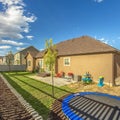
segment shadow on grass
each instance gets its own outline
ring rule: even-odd
[[[32,78],[25,76],[31,74],[32,73],[27,73],[23,74],[25,73],[19,74],[9,74],[8,72],[9,75],[21,81],[23,80],[19,79],[16,77],[14,76],[20,76],[18,75],[22,76],[21,75],[28,79],[32,80],[36,82],[41,83],[47,87],[51,87],[53,86],[49,84],[41,81],[38,81]],[[73,92],[66,90],[56,86],[53,87],[57,90],[60,90],[60,93],[62,91],[67,93],[68,94],[72,94]],[[30,84],[29,84],[25,82],[25,84],[31,85]],[[35,86],[33,86],[33,87],[34,87]],[[32,86],[31,86],[31,87],[32,87]]]
[[[28,77],[24,75],[24,77],[25,77],[32,80],[37,82],[40,83],[41,83],[47,86],[51,87],[53,86],[49,84],[41,81],[38,81],[32,78]],[[70,94],[73,93],[73,92],[66,90],[56,86],[54,86],[54,88],[65,92]]]
[[[51,90],[51,94],[43,90],[41,86],[41,89],[34,86],[26,82],[25,81],[18,78],[14,76],[11,76],[18,80],[27,85],[39,91],[52,98],[57,99],[58,99],[58,98],[52,95],[52,91]],[[66,90],[56,87],[55,86],[55,91],[57,91],[57,89],[61,91],[57,92],[57,93],[61,92],[65,92],[65,94],[69,94],[73,92],[67,91]],[[43,88],[45,89],[46,87],[46,91],[48,86],[51,88],[53,86],[46,83],[40,81],[40,83],[45,84],[47,86]],[[34,79],[28,78],[30,79],[36,81]],[[50,92],[49,89],[48,91]],[[37,82],[39,82],[38,80]]]
[[[28,92],[20,87],[19,85],[6,75],[4,73],[4,76],[11,85],[15,88],[17,92],[21,94],[26,101],[32,105],[32,106],[43,118],[44,119],[46,120],[48,117],[50,110],[42,103],[36,98],[33,96]]]
[[[53,118],[52,116],[56,116],[56,112],[55,114],[53,110],[52,111],[45,106],[45,105],[40,102],[40,100],[39,100],[33,96],[28,92],[21,88],[17,83],[18,82],[14,82],[10,77],[10,76],[21,82],[30,87],[35,89],[36,90],[37,90],[46,95],[46,96],[42,97],[41,96],[41,100],[45,98],[48,99],[47,95],[48,96],[54,99],[55,100],[59,101],[60,105],[62,101],[63,100],[57,98],[59,97],[73,93],[73,92],[57,87],[55,87],[55,94],[54,94],[55,96],[52,95],[52,85],[39,81],[37,81],[34,79],[30,78],[24,75],[28,75],[26,74],[21,75],[26,78],[32,80],[30,81],[35,81],[36,83],[40,83],[44,86],[44,90],[42,87],[39,87],[39,88],[27,82],[23,79],[23,80],[18,77],[20,75],[21,77],[20,73],[19,75],[15,74],[9,74],[8,72],[8,75],[4,74],[4,75],[10,84],[23,96],[25,100],[31,104],[36,111],[38,111],[39,114],[45,119],[51,116],[52,117],[52,120],[53,120]],[[50,94],[50,90],[49,90],[51,87],[51,92]],[[61,106],[59,110],[60,112],[61,110]],[[49,87],[49,89],[47,89],[48,87]],[[55,120],[56,120],[56,118],[54,119]],[[58,97],[56,97],[57,95]],[[48,116],[49,114],[50,116]],[[48,93],[47,91],[48,90]],[[57,117],[58,119],[58,116]]]

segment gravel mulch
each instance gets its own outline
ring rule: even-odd
[[[35,120],[32,116],[25,108],[20,102],[18,99],[13,93],[6,84],[0,76],[0,120]]]
[[[49,117],[49,119],[47,120],[68,120],[68,119],[63,112],[61,108],[62,108],[62,100],[68,95],[66,95],[60,98],[55,100],[52,106],[51,111]]]

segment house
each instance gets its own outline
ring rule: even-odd
[[[30,46],[18,52],[14,55],[14,65],[26,65],[26,61],[25,57],[28,51],[32,53],[32,52],[35,53],[33,52],[38,52],[38,50],[32,46]]]
[[[13,55],[12,51],[9,51],[6,55],[2,57],[2,65],[14,65],[14,53]]]
[[[3,56],[3,65],[7,65],[7,61],[6,63],[7,59],[6,61],[7,57],[5,56]]]
[[[4,64],[3,63],[3,56],[0,56],[0,65]]]
[[[5,56],[6,60],[7,61],[5,61],[7,65],[14,65],[14,53],[13,55],[12,51],[9,51],[7,55]]]
[[[27,65],[26,71],[32,71],[37,70],[35,69],[39,66],[36,66],[36,55],[40,52],[38,51],[28,51],[25,57]]]
[[[73,75],[78,75],[82,76],[87,72],[88,72],[92,75],[92,79],[95,81],[98,81],[99,76],[103,76],[104,78],[105,83],[114,85],[115,79],[120,76],[120,51],[113,47],[101,42],[101,41],[95,39],[88,36],[82,36],[82,37],[64,41],[57,44],[56,43],[56,47],[58,51],[58,56],[56,62],[55,68],[55,72],[57,73],[62,71],[66,73],[71,72],[75,74]],[[44,60],[43,62],[44,51],[40,51],[34,58],[35,61],[34,68],[38,66],[39,64],[43,69],[44,67]],[[33,69],[33,66],[27,66],[27,70],[29,70]],[[27,55],[26,58],[27,59],[28,59]],[[31,69],[29,68],[32,67]]]

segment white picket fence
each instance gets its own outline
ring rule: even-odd
[[[0,65],[0,72],[5,71],[10,71],[8,70],[13,71],[26,71],[26,65],[9,65],[11,66],[5,65]]]

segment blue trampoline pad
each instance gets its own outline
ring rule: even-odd
[[[64,98],[62,102],[62,110],[65,115],[66,115],[69,120],[120,120],[120,97],[107,94],[95,92],[79,92],[81,93],[72,94]]]

